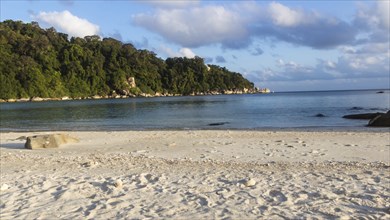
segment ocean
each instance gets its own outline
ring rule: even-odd
[[[0,103],[0,131],[4,132],[11,131],[48,131],[52,130],[65,131],[86,131],[105,130],[109,131],[124,130],[134,130],[177,129],[181,130],[190,129],[325,129],[353,129],[364,128],[368,120],[359,120],[343,119],[342,115],[377,112],[385,112],[390,110],[390,91],[384,89],[384,93],[376,93],[380,90],[361,90],[357,91],[330,91],[308,92],[292,92],[261,94],[229,95],[168,97],[116,99],[35,102]],[[315,117],[320,113],[325,117]]]

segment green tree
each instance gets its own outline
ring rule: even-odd
[[[63,96],[84,97],[96,95],[107,95],[114,91],[125,94],[129,92],[138,94],[142,92],[152,94],[159,92],[181,94],[185,95],[194,93],[214,91],[222,91],[228,89],[235,90],[247,88],[253,88],[253,84],[239,74],[215,65],[206,66],[202,58],[196,57],[191,59],[182,57],[170,58],[163,60],[153,52],[146,50],[138,50],[131,44],[125,44],[113,38],[102,38],[95,35],[82,38],[74,37],[69,38],[67,34],[57,32],[54,28],[42,29],[37,22],[25,23],[18,21],[6,20],[0,23],[0,99],[6,99],[38,96],[43,97],[59,97]],[[131,89],[127,81],[128,77],[135,77],[137,87]]]

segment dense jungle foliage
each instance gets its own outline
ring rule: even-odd
[[[229,71],[225,68],[214,65],[207,66],[202,58],[198,57],[192,58],[169,58],[165,60],[157,57],[155,53],[145,50],[138,50],[131,44],[121,42],[112,38],[106,38],[102,39],[98,36],[87,36],[83,38],[73,37],[69,38],[67,34],[57,32],[54,28],[42,29],[36,22],[26,23],[19,21],[6,20],[0,23],[0,99],[39,97],[49,97],[53,98],[66,96],[75,97],[87,97],[97,95],[105,96],[115,94],[124,94],[129,93],[137,95],[141,93],[152,94],[158,93],[187,95],[193,93],[206,93],[214,91],[253,89],[253,84],[244,78],[241,74]],[[135,77],[137,88],[131,88],[126,80],[130,77]]]

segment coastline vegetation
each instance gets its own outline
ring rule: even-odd
[[[223,93],[229,91],[242,93],[255,91],[254,85],[240,74],[216,65],[206,65],[201,57],[189,58],[177,57],[164,60],[151,51],[136,49],[131,43],[124,43],[112,38],[102,38],[98,36],[70,37],[66,34],[58,32],[53,28],[42,29],[37,22],[25,23],[19,21],[7,20],[0,23],[0,99],[6,100],[37,97],[46,98],[59,98],[63,97],[80,98],[97,96],[108,97],[120,96],[159,95],[176,94],[181,95]],[[137,84],[132,85],[129,79],[133,79]]]

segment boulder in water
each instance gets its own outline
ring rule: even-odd
[[[368,126],[371,127],[390,127],[390,109],[386,114],[382,114],[377,116],[369,121]]]
[[[219,122],[215,123],[211,123],[207,125],[209,126],[219,126],[227,124],[229,124],[229,122]]]
[[[380,115],[382,115],[385,113],[381,113],[377,112],[378,113],[368,113],[358,114],[344,115],[343,118],[350,119],[372,119]]]

